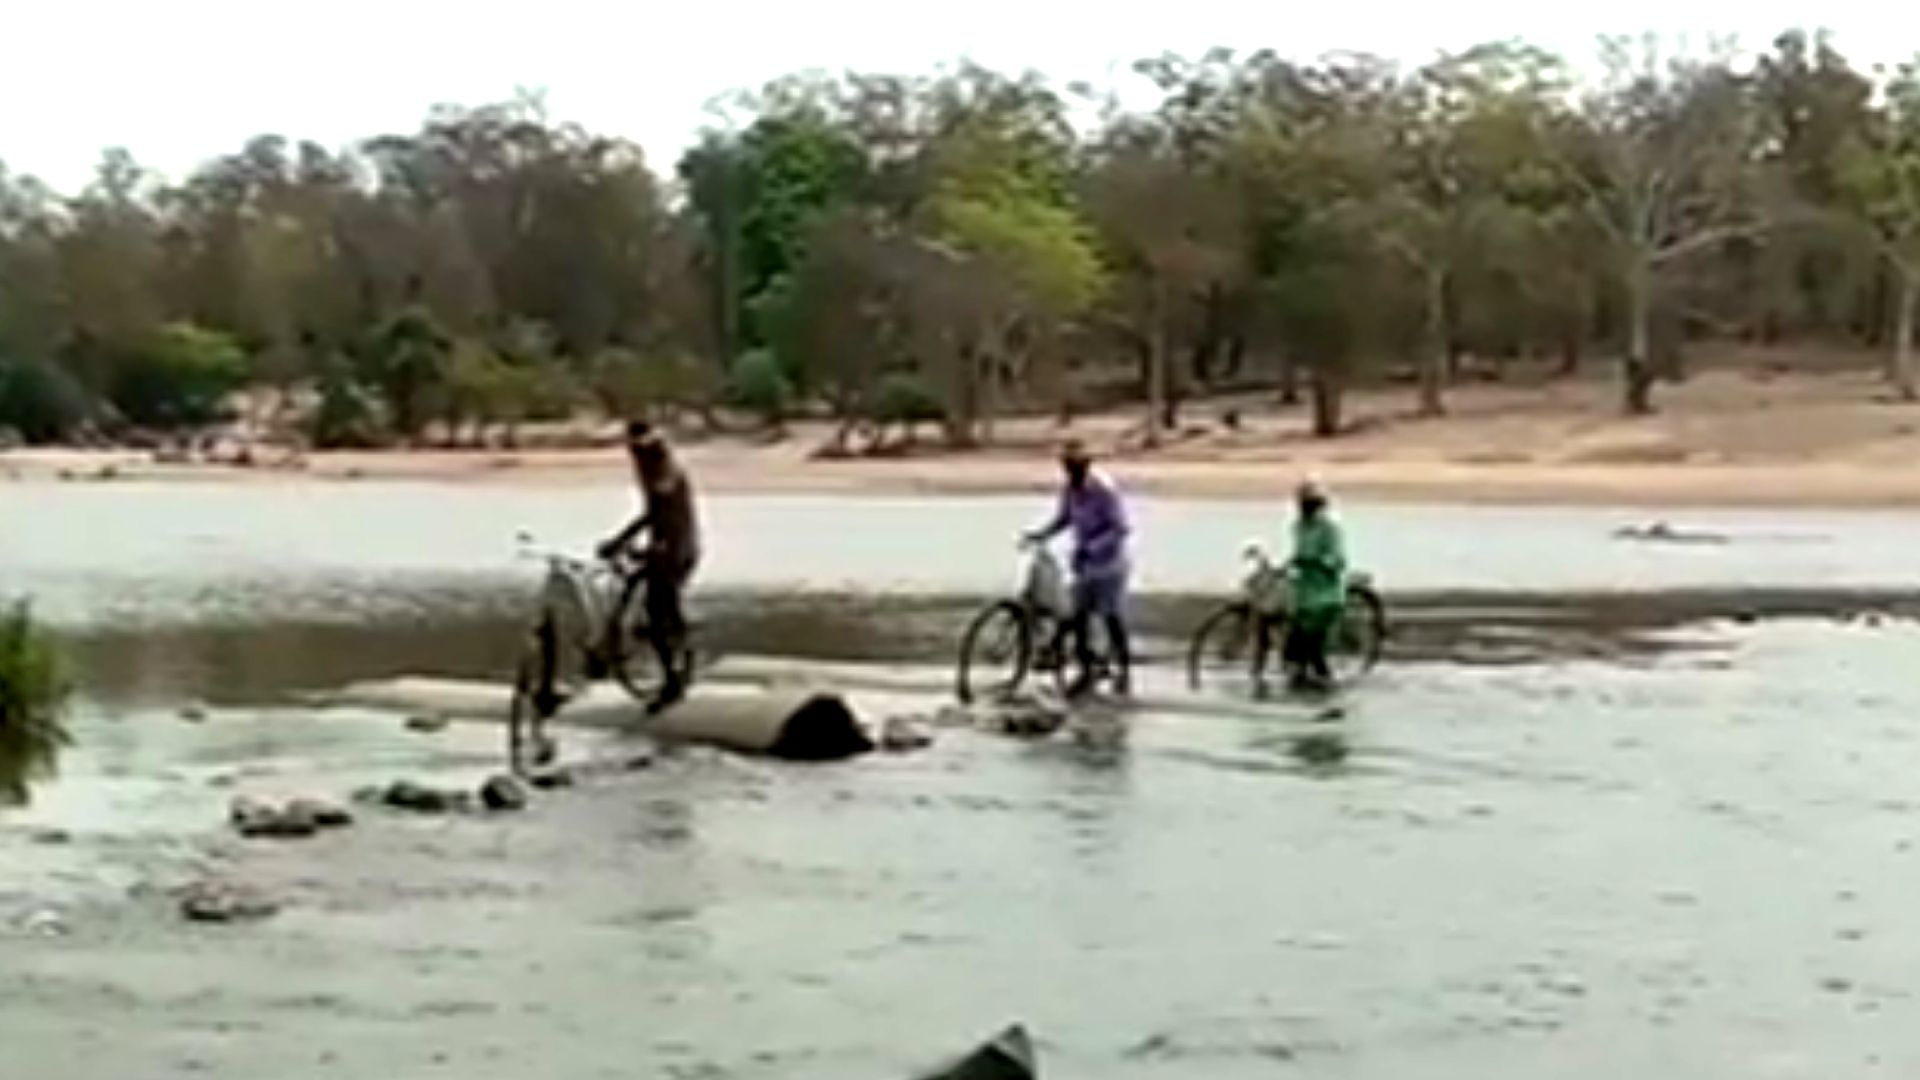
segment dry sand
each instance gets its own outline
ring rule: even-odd
[[[1855,368],[1809,373],[1784,371],[1784,358],[1762,353],[1730,358],[1682,385],[1662,388],[1659,415],[1629,419],[1618,414],[1616,386],[1601,374],[1581,380],[1456,386],[1445,418],[1417,418],[1408,389],[1369,391],[1350,398],[1351,433],[1334,440],[1311,439],[1302,410],[1278,408],[1269,396],[1199,402],[1186,410],[1187,429],[1156,451],[1137,450],[1137,412],[1084,417],[1068,427],[1034,417],[1000,422],[993,449],[953,453],[929,444],[907,456],[822,461],[816,454],[831,429],[819,423],[797,423],[782,440],[738,437],[682,440],[683,454],[706,492],[798,491],[891,494],[939,491],[986,493],[1044,489],[1054,480],[1048,460],[1057,441],[1070,433],[1108,451],[1107,466],[1129,489],[1231,499],[1282,495],[1302,475],[1312,473],[1348,495],[1385,499],[1512,503],[1833,506],[1920,506],[1920,407],[1893,402],[1873,371]],[[628,468],[618,449],[593,450],[345,452],[313,454],[296,468],[158,464],[142,453],[98,451],[17,451],[0,455],[0,478],[310,480],[426,480],[463,483],[542,484],[619,482]],[[1239,412],[1238,431],[1220,422],[1229,409]]]

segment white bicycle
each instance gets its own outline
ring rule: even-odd
[[[1063,693],[1074,661],[1067,646],[1073,610],[1068,575],[1058,558],[1046,544],[1024,540],[1021,547],[1026,554],[1016,594],[990,603],[976,615],[962,636],[956,675],[956,694],[963,704],[983,698],[1001,701],[1017,692],[1031,672],[1051,672]],[[1090,620],[1093,670],[1089,673],[1095,686],[1103,680],[1119,686],[1127,684],[1129,659],[1113,648],[1098,620]]]
[[[589,560],[535,547],[524,533],[519,538],[522,556],[541,559],[547,565],[535,615],[517,661],[508,724],[508,762],[517,774],[552,762],[557,748],[545,730],[546,720],[590,682],[610,676],[638,701],[652,700],[666,680],[651,643],[645,605],[646,555],[626,550],[607,558]],[[676,659],[682,684],[690,684],[694,668],[692,646],[684,641]]]
[[[1248,569],[1240,584],[1240,595],[1222,604],[1202,621],[1190,639],[1188,654],[1189,685],[1195,690],[1245,675],[1258,688],[1263,682],[1270,652],[1281,649],[1290,619],[1290,577],[1286,564],[1276,561],[1261,543],[1249,543],[1242,551]],[[1386,607],[1369,574],[1355,572],[1348,577],[1344,609],[1328,640],[1328,660],[1336,685],[1348,686],[1370,672],[1380,659],[1388,632]]]

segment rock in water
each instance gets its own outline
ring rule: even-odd
[[[260,798],[242,795],[234,798],[230,803],[229,818],[239,835],[249,838],[293,838],[311,836],[319,827],[316,821],[303,810],[295,813],[292,807],[282,808]]]
[[[879,742],[882,749],[891,752],[907,752],[926,748],[933,744],[933,735],[929,725],[918,717],[910,716],[895,716],[887,719],[883,725]]]
[[[778,736],[766,750],[770,756],[790,760],[813,761],[833,761],[865,754],[876,748],[874,742],[860,724],[845,700],[835,695],[822,693],[810,698],[786,718]]]
[[[480,802],[485,809],[491,812],[517,811],[525,809],[529,803],[529,796],[526,787],[516,778],[504,774],[491,777],[481,786],[479,793]]]
[[[285,808],[284,813],[299,816],[311,821],[318,828],[327,829],[344,827],[353,824],[352,814],[346,807],[327,800],[309,797],[296,798]]]
[[[1056,708],[1036,699],[1011,700],[997,707],[994,714],[994,724],[1005,734],[1029,737],[1040,737],[1053,734],[1066,724],[1069,715],[1064,709]]]
[[[398,780],[387,787],[382,798],[384,804],[393,808],[433,814],[447,813],[455,809],[459,800],[451,793],[407,780]]]
[[[922,1076],[918,1080],[1038,1080],[1037,1060],[1030,1037],[1023,1026],[1017,1024],[1008,1028],[992,1040],[948,1066]]]
[[[178,893],[181,914],[191,921],[223,923],[264,919],[277,913],[279,905],[252,888],[228,882],[203,881],[193,883]]]
[[[450,725],[450,719],[444,715],[429,714],[412,716],[405,721],[406,730],[422,733],[435,733],[443,731]]]
[[[572,770],[562,767],[545,767],[528,772],[527,780],[533,787],[543,790],[551,790],[573,786],[577,778]]]

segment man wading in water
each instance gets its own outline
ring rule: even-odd
[[[663,673],[662,686],[647,710],[656,714],[678,701],[686,693],[684,664],[686,628],[682,597],[699,559],[699,536],[694,494],[689,479],[663,438],[644,422],[635,420],[627,426],[627,443],[645,505],[639,516],[598,548],[602,558],[611,558],[628,547],[642,531],[646,533],[643,568],[648,636]]]
[[[1070,698],[1091,690],[1095,675],[1090,623],[1097,617],[1103,621],[1116,665],[1116,691],[1124,695],[1129,691],[1130,648],[1125,616],[1128,572],[1127,541],[1130,531],[1122,501],[1112,482],[1094,470],[1092,457],[1083,443],[1073,439],[1062,448],[1060,459],[1064,480],[1055,517],[1046,525],[1024,535],[1029,542],[1042,543],[1064,531],[1072,530],[1072,614],[1068,627],[1080,673],[1066,692]]]
[[[1290,574],[1290,615],[1283,652],[1293,690],[1324,693],[1335,687],[1328,659],[1329,639],[1345,613],[1346,563],[1342,531],[1329,512],[1326,492],[1310,479],[1302,483],[1296,492],[1297,516],[1293,528],[1292,554],[1288,566]]]

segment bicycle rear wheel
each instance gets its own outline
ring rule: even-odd
[[[961,641],[956,678],[956,693],[961,703],[971,703],[980,698],[999,699],[1011,694],[1023,683],[1033,661],[1033,628],[1027,611],[1016,601],[1004,600],[991,604],[978,613],[969,625]]]
[[[651,701],[667,681],[651,639],[651,628],[646,611],[646,582],[644,574],[634,573],[625,580],[604,638],[610,675],[636,700]],[[693,652],[685,632],[675,656],[677,673],[683,686],[690,685],[693,673]]]
[[[1189,684],[1192,689],[1230,689],[1240,686],[1252,687],[1257,664],[1263,670],[1267,658],[1255,654],[1262,648],[1257,621],[1259,617],[1249,603],[1238,601],[1223,605],[1202,621],[1190,640],[1187,660]]]

